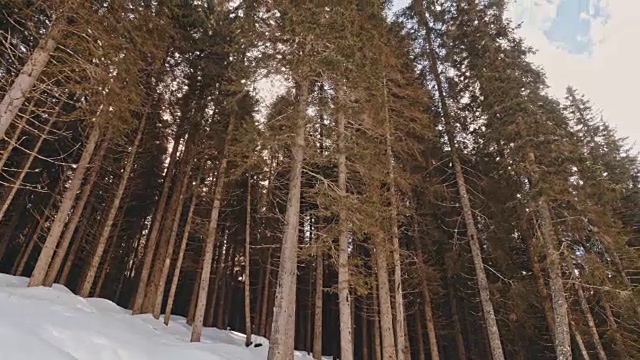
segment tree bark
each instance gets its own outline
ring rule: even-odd
[[[374,352],[374,356],[376,360],[382,360],[382,350],[380,328],[380,320],[379,313],[378,296],[377,285],[375,282],[373,286],[373,291],[372,298],[374,311],[373,312],[374,316],[373,321],[374,327],[373,325]]]
[[[418,269],[420,278],[424,304],[424,310],[426,323],[426,327],[429,341],[429,348],[431,356],[431,360],[439,360],[439,354],[436,331],[435,330],[434,319],[432,309],[431,299],[426,271],[423,261],[423,256],[421,246],[417,241],[417,226],[414,225],[415,233],[414,237],[416,252],[418,259]],[[421,322],[419,319],[417,322]]]
[[[214,247],[216,239],[219,213],[222,200],[222,194],[224,186],[229,144],[234,127],[234,118],[232,115],[228,127],[226,137],[219,164],[214,192],[214,197],[213,204],[208,226],[202,270],[202,275],[200,281],[194,321],[192,325],[191,342],[199,342],[201,337],[207,300]]]
[[[472,256],[478,288],[493,360],[504,360],[500,336],[491,299],[489,285],[486,276],[476,226],[464,176],[454,135],[454,130],[448,107],[443,84],[438,68],[438,64],[432,39],[431,28],[424,14],[424,8],[417,12],[421,15],[420,20],[426,31],[426,38],[428,49],[428,57],[430,61],[430,72],[435,81],[439,101],[444,122],[446,136],[451,150],[451,155],[464,219],[467,231],[467,235]]]
[[[111,241],[109,245],[109,249],[107,255],[104,260],[102,268],[99,276],[94,294],[94,297],[99,297],[102,291],[102,287],[107,276],[110,270],[113,256],[114,253],[119,244],[118,239],[118,235],[120,231],[123,221],[124,216],[124,212],[122,212],[117,223],[118,224],[115,229],[113,233]]]
[[[193,214],[198,197],[197,193],[193,192],[191,201],[182,238],[180,248],[174,270],[172,281],[165,312],[164,321],[165,325],[169,325],[170,318],[178,283],[186,246],[190,233],[193,218]],[[200,182],[199,180],[200,176],[198,176],[198,180],[194,189],[198,189]]]
[[[34,232],[32,233],[28,243],[26,247],[19,258],[18,266],[14,272],[14,275],[21,276],[35,244],[38,240],[40,234],[49,217],[49,213],[50,213],[55,203],[56,198],[57,198],[55,193],[51,195],[51,196]]]
[[[25,114],[17,125],[17,127],[9,141],[7,148],[3,150],[2,157],[0,160],[0,171],[4,166],[4,165],[8,159],[14,147],[18,144],[19,140],[19,136],[24,128],[26,123],[30,116],[33,110],[37,98],[34,98],[30,103],[28,108]]]
[[[380,319],[381,332],[382,360],[396,360],[396,349],[394,337],[393,314],[391,304],[390,285],[388,275],[387,252],[387,246],[385,246],[382,235],[376,235],[375,248],[376,271],[377,275]]]
[[[416,334],[418,350],[418,360],[426,360],[425,354],[423,334],[424,334],[422,327],[422,321],[420,311],[418,307],[415,318],[416,328]],[[432,359],[439,359],[437,358],[433,358],[433,351],[431,351]],[[438,354],[437,349],[436,350],[436,354]],[[429,322],[427,319],[427,325]]]
[[[346,120],[343,113],[337,116],[338,128],[338,189],[340,200],[338,213],[339,221],[339,229],[338,280],[338,292],[340,324],[340,347],[341,351],[340,360],[353,360],[352,318],[351,309],[352,307],[349,289],[350,284],[349,275],[349,228],[345,204],[347,195],[346,182],[347,173],[346,162],[345,139],[346,135],[345,130]]]
[[[16,78],[0,103],[0,138],[4,136],[7,129],[15,117],[34,86],[38,78],[48,62],[51,54],[57,45],[56,39],[59,34],[59,29],[55,21],[51,26],[47,34],[34,51]]]
[[[83,188],[78,201],[73,210],[73,213],[66,226],[61,240],[58,246],[45,278],[44,283],[45,286],[52,286],[55,280],[61,266],[69,245],[81,216],[92,189],[94,183],[97,178],[104,156],[108,147],[109,142],[107,137],[101,144],[96,155],[95,163]]]
[[[77,193],[81,185],[87,167],[97,144],[101,132],[98,124],[92,124],[93,127],[85,149],[77,166],[73,177],[65,193],[54,221],[51,226],[43,247],[31,276],[28,286],[39,286],[43,285],[52,258],[57,246],[69,213],[73,205]]]
[[[323,254],[320,248],[319,249],[320,236],[316,236],[316,258],[315,281],[315,297],[314,329],[313,352],[313,360],[322,360],[323,327],[323,295],[324,263]]]
[[[75,240],[73,244],[59,278],[59,283],[63,284],[68,287],[68,276],[72,267],[74,263],[75,258],[84,240],[84,234],[89,222],[89,219],[85,219],[78,230],[77,236],[75,236]],[[93,203],[89,203],[86,213],[90,214],[93,207]]]
[[[309,84],[306,80],[297,86],[298,100],[295,136],[291,152],[291,166],[289,182],[289,189],[285,217],[285,224],[281,251],[277,285],[274,306],[274,312],[270,336],[270,342],[267,360],[290,360],[294,353],[294,335],[296,299],[298,231],[300,208],[301,186],[301,175],[304,156],[306,117]]]
[[[569,320],[571,328],[571,331],[582,356],[584,360],[590,360],[590,357],[587,349],[575,323],[574,322],[571,318],[571,315],[569,315]]]
[[[28,172],[30,167],[47,135],[54,121],[52,118],[48,122],[44,130],[43,134],[41,134],[39,140],[31,151],[28,157],[23,165],[18,177],[15,181],[15,184],[11,188],[11,189],[4,198],[3,204],[0,208],[0,221],[2,221],[6,212],[10,205],[15,195],[19,189],[21,185],[24,178]]]
[[[588,304],[581,284],[576,284],[576,288],[578,295],[579,302],[587,323],[592,340],[595,346],[597,355],[599,360],[608,360],[606,355],[599,336],[591,311]]]
[[[270,297],[270,293],[271,285],[270,287],[271,278],[272,262],[271,258],[272,252],[272,248],[269,249],[267,256],[267,266],[263,289],[261,315],[260,320],[261,318],[260,327],[259,325],[261,335],[267,337],[268,325],[267,321],[268,315],[268,306]]]
[[[79,295],[83,297],[88,297],[104,250],[109,236],[112,225],[120,205],[121,200],[127,185],[130,176],[145,127],[148,112],[145,112],[141,119],[131,152],[125,163],[125,168],[119,183],[119,185],[111,204],[106,218],[105,223],[98,241],[96,250],[93,256],[90,264]]]
[[[252,343],[251,310],[250,297],[251,296],[250,289],[250,240],[251,220],[250,216],[251,206],[251,177],[247,175],[247,189],[246,212],[245,235],[245,251],[244,258],[245,256],[244,279],[244,299],[245,321],[245,346],[249,347]]]
[[[147,286],[150,274],[157,242],[158,234],[160,227],[163,222],[163,217],[172,179],[182,133],[178,131],[174,140],[174,146],[172,149],[164,178],[162,192],[159,200],[156,206],[156,210],[149,234],[145,242],[144,253],[144,260],[132,309],[132,314],[140,314],[143,310],[143,303],[146,296]]]
[[[181,218],[183,205],[185,196],[189,182],[192,163],[192,159],[189,159],[185,170],[182,174],[182,180],[179,191],[177,203],[171,227],[171,232],[169,236],[168,250],[164,259],[161,270],[161,276],[154,303],[153,314],[154,318],[159,319],[162,306],[162,302],[164,295],[164,291],[166,284],[175,245],[175,241],[177,234]]]

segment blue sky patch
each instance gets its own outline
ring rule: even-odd
[[[561,0],[557,8],[555,16],[549,27],[544,33],[547,39],[551,42],[557,44],[570,53],[580,55],[585,54],[589,54],[594,44],[590,38],[591,22],[590,17],[602,21],[606,21],[607,16],[601,4],[601,0],[592,0],[592,5],[589,0]]]

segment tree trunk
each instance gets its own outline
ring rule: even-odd
[[[453,282],[453,275],[452,271],[451,266],[447,266],[447,279],[449,303],[451,309],[452,319],[454,327],[454,335],[456,346],[456,350],[458,355],[458,359],[467,359],[465,344],[460,323],[460,318],[458,306],[457,297],[454,291]]]
[[[584,360],[590,360],[590,357],[581,335],[580,334],[576,325],[571,318],[571,315],[569,315],[570,327],[571,325],[571,331],[577,344],[581,354]]]
[[[164,291],[166,284],[175,245],[175,240],[178,230],[181,218],[183,205],[185,196],[189,182],[192,163],[192,159],[189,159],[185,170],[182,174],[182,182],[180,186],[177,203],[171,227],[171,232],[169,236],[168,250],[164,259],[161,270],[161,275],[154,303],[153,314],[154,318],[159,319],[162,306],[162,302],[164,295]]]
[[[35,244],[38,240],[39,236],[49,217],[49,213],[50,213],[57,197],[53,193],[41,217],[35,230],[31,235],[25,249],[24,250],[19,258],[19,262],[17,262],[17,268],[13,273],[17,276],[21,276]]]
[[[296,299],[298,233],[301,189],[301,175],[304,156],[306,117],[309,84],[306,80],[297,86],[298,98],[295,137],[292,147],[291,171],[289,181],[289,189],[285,217],[285,226],[283,235],[277,286],[274,304],[274,312],[270,336],[270,343],[267,360],[290,360],[294,353],[294,335]]]
[[[378,298],[377,285],[375,282],[373,286],[373,291],[372,298],[374,311],[373,312],[374,316],[373,321],[374,326],[373,327],[374,349],[374,355],[376,360],[382,360],[382,350],[380,328],[380,322],[379,311]]]
[[[621,336],[614,316],[612,312],[611,307],[607,302],[604,302],[603,305],[604,310],[607,321],[608,324],[613,333],[613,338],[615,345],[615,349],[619,354],[621,358],[628,358],[622,337]]]
[[[63,284],[68,287],[68,277],[76,256],[83,242],[84,238],[84,234],[89,222],[89,217],[83,221],[78,230],[78,233],[73,244],[59,278],[59,283]],[[93,203],[90,203],[87,209],[86,213],[90,214],[93,207]]]
[[[23,216],[24,216],[23,211],[25,210],[27,203],[27,197],[22,195],[19,199],[19,203],[12,208],[12,215],[11,220],[4,230],[4,234],[2,242],[0,244],[0,262],[2,259],[7,249],[11,243],[13,233],[17,225]]]
[[[73,205],[77,193],[81,185],[86,170],[100,136],[100,128],[98,124],[92,124],[93,128],[85,149],[77,166],[73,177],[65,193],[53,223],[50,228],[49,232],[30,279],[28,286],[39,286],[43,285],[52,258],[57,246],[69,213]]]
[[[556,243],[556,237],[553,229],[551,213],[545,198],[542,196],[538,199],[537,206],[541,216],[540,223],[540,232],[546,253],[547,268],[549,273],[549,283],[554,313],[555,335],[555,343],[556,353],[558,360],[571,360],[572,354],[571,349],[570,332],[568,314],[568,307],[565,295],[562,276],[560,255]],[[535,158],[532,152],[529,156],[530,165],[535,164]],[[534,183],[538,183],[537,178],[536,170],[533,170],[534,174],[532,177]]]
[[[146,296],[147,286],[153,261],[159,231],[160,227],[163,222],[163,217],[166,203],[170,187],[178,152],[179,145],[181,141],[181,132],[178,131],[174,140],[174,145],[172,149],[164,178],[163,186],[160,198],[156,206],[156,211],[154,216],[149,234],[145,242],[144,253],[144,260],[132,310],[132,314],[140,314],[143,310],[143,303]]]
[[[192,293],[190,299],[189,309],[187,317],[187,321],[186,321],[188,325],[192,325],[194,320],[196,308],[198,297],[199,285],[201,281],[202,275],[201,267],[198,272],[192,289]]]
[[[393,314],[391,304],[391,297],[389,289],[389,285],[387,258],[387,246],[385,246],[382,235],[376,235],[375,247],[376,269],[378,284],[379,309],[380,315],[381,332],[382,360],[396,360],[396,349],[394,337]]]
[[[579,302],[584,315],[587,322],[588,328],[595,346],[597,355],[599,360],[607,360],[607,357],[603,348],[592,314],[588,304],[581,284],[577,284],[576,288],[578,295]]]
[[[415,245],[417,250],[419,274],[421,281],[421,285],[423,297],[426,326],[429,342],[429,347],[431,358],[431,360],[439,360],[439,352],[437,340],[437,335],[435,330],[434,319],[432,309],[431,298],[429,288],[426,277],[426,271],[423,261],[422,252],[420,244],[416,243]],[[417,322],[421,322],[419,319]]]
[[[132,171],[136,154],[140,145],[142,135],[144,131],[147,118],[147,113],[145,112],[141,119],[131,152],[125,163],[125,168],[119,183],[119,185],[111,204],[100,236],[98,240],[97,247],[90,264],[79,295],[83,297],[88,297],[91,288],[105,247],[107,242],[112,225],[120,205],[121,200],[127,185],[128,180]]]
[[[180,248],[174,270],[171,286],[165,311],[164,321],[165,325],[169,324],[172,309],[181,269],[187,242],[189,237],[193,218],[193,214],[198,197],[196,192],[193,192],[191,201],[181,242]],[[194,189],[198,189],[200,184],[200,176],[198,176],[198,180]]]
[[[418,360],[426,360],[425,353],[423,336],[424,332],[422,328],[422,321],[420,311],[418,307],[415,318],[416,328],[416,333],[418,349]],[[432,359],[439,359],[439,357],[433,358],[433,351],[431,348]],[[436,350],[436,356],[439,356],[437,349]],[[429,322],[427,319],[427,325]]]
[[[437,58],[432,40],[431,28],[424,14],[424,9],[419,9],[420,21],[426,32],[426,40],[428,48],[428,57],[430,61],[430,72],[435,81],[440,107],[442,112],[447,140],[449,144],[461,204],[474,266],[478,288],[493,360],[504,360],[500,336],[491,299],[489,286],[486,276],[476,227],[464,177],[455,138],[453,124],[449,112],[443,84],[438,68]]]
[[[54,121],[52,118],[48,122],[43,132],[23,165],[21,170],[14,184],[11,189],[4,198],[3,204],[0,208],[0,221],[2,221],[6,212],[10,205],[15,195],[21,186],[22,182],[24,178],[28,172],[30,167],[47,135]]]
[[[320,236],[316,236],[316,260],[315,283],[315,299],[314,328],[313,353],[313,360],[322,360],[323,329],[323,295],[324,263],[323,254],[320,248],[319,249]]]
[[[360,316],[361,322],[361,335],[362,345],[361,343],[362,351],[362,360],[370,360],[370,354],[369,349],[370,351],[369,334],[369,327],[368,320],[365,313],[366,297],[361,300],[361,312]],[[425,359],[420,359],[423,360]]]
[[[21,119],[16,129],[12,135],[11,139],[9,141],[7,148],[3,150],[2,157],[0,160],[0,171],[4,166],[4,165],[8,159],[14,147],[18,144],[19,140],[19,136],[24,128],[26,123],[30,116],[33,110],[37,97],[31,101],[27,110],[25,114]]]
[[[353,360],[352,318],[351,309],[352,308],[349,287],[349,240],[348,215],[345,208],[345,203],[347,194],[346,183],[347,170],[346,166],[345,133],[345,124],[346,120],[343,114],[339,114],[337,118],[338,126],[338,189],[340,200],[338,213],[339,221],[339,232],[338,277],[338,292],[339,306],[340,328],[340,347],[341,351],[340,356],[340,360]]]
[[[224,186],[229,144],[233,130],[235,120],[233,116],[230,119],[218,169],[214,195],[213,205],[208,226],[202,270],[202,275],[200,281],[194,321],[192,327],[191,342],[200,342],[207,300],[208,289],[209,285],[214,248],[217,230],[219,213],[222,200],[222,194]]]
[[[83,212],[86,203],[92,190],[93,185],[99,173],[101,165],[109,143],[108,138],[101,143],[96,156],[95,163],[83,188],[78,201],[73,210],[73,213],[66,226],[61,240],[58,246],[45,278],[44,283],[45,286],[52,286],[59,271],[78,222]]]
[[[102,291],[102,287],[107,276],[109,271],[110,271],[113,255],[119,244],[118,239],[118,235],[120,231],[123,221],[124,216],[124,212],[122,212],[117,223],[118,224],[115,229],[113,233],[111,241],[109,245],[109,249],[107,255],[104,260],[103,266],[101,270],[94,294],[94,297],[99,297]]]
[[[28,96],[45,66],[49,60],[51,54],[57,45],[56,39],[59,33],[57,23],[53,23],[45,37],[39,44],[23,67],[0,103],[0,138],[5,136],[5,133],[10,124],[18,113],[22,105]]]
[[[252,344],[251,310],[250,301],[250,257],[250,236],[251,224],[250,220],[251,200],[251,177],[247,176],[247,189],[246,212],[245,237],[245,251],[244,258],[245,256],[244,279],[244,299],[245,321],[245,346],[248,347]]]
[[[402,285],[402,272],[400,258],[400,253],[397,212],[398,207],[397,202],[395,186],[395,174],[393,166],[392,135],[392,128],[389,113],[389,108],[387,96],[386,81],[386,77],[383,82],[383,89],[385,105],[385,131],[387,167],[389,182],[390,214],[392,238],[392,251],[394,267],[395,328],[396,354],[398,360],[405,360],[406,344],[404,305]]]
[[[270,297],[270,293],[271,285],[270,287],[271,277],[272,263],[271,258],[272,252],[272,248],[269,248],[267,259],[267,266],[264,284],[263,291],[261,309],[261,321],[259,326],[261,335],[267,337],[268,325],[267,321],[268,315],[268,306]]]

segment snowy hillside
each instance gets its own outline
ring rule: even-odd
[[[189,343],[190,329],[183,318],[174,316],[169,327],[147,315],[132,316],[129,310],[124,309],[107,300],[92,298],[84,299],[75,295],[63,286],[56,285],[52,288],[26,288],[28,278],[16,277],[0,273],[0,359],[5,360],[154,360],[239,360],[266,360],[268,348],[268,340],[256,336],[253,341],[264,346],[245,348],[244,335],[234,332],[208,328],[203,331],[203,343]],[[296,359],[303,360],[311,358],[303,353],[296,353]]]

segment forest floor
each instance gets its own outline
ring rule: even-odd
[[[262,343],[260,347],[244,347],[244,334],[205,327],[201,343],[189,343],[190,329],[182,316],[172,316],[168,327],[148,314],[132,316],[130,312],[105,299],[91,298],[85,299],[77,296],[61,285],[55,285],[51,288],[26,288],[27,278],[0,274],[0,358],[4,360],[201,360],[263,360],[267,357],[268,341],[261,337],[253,337],[254,343]],[[296,360],[311,360],[306,353],[296,352]]]

